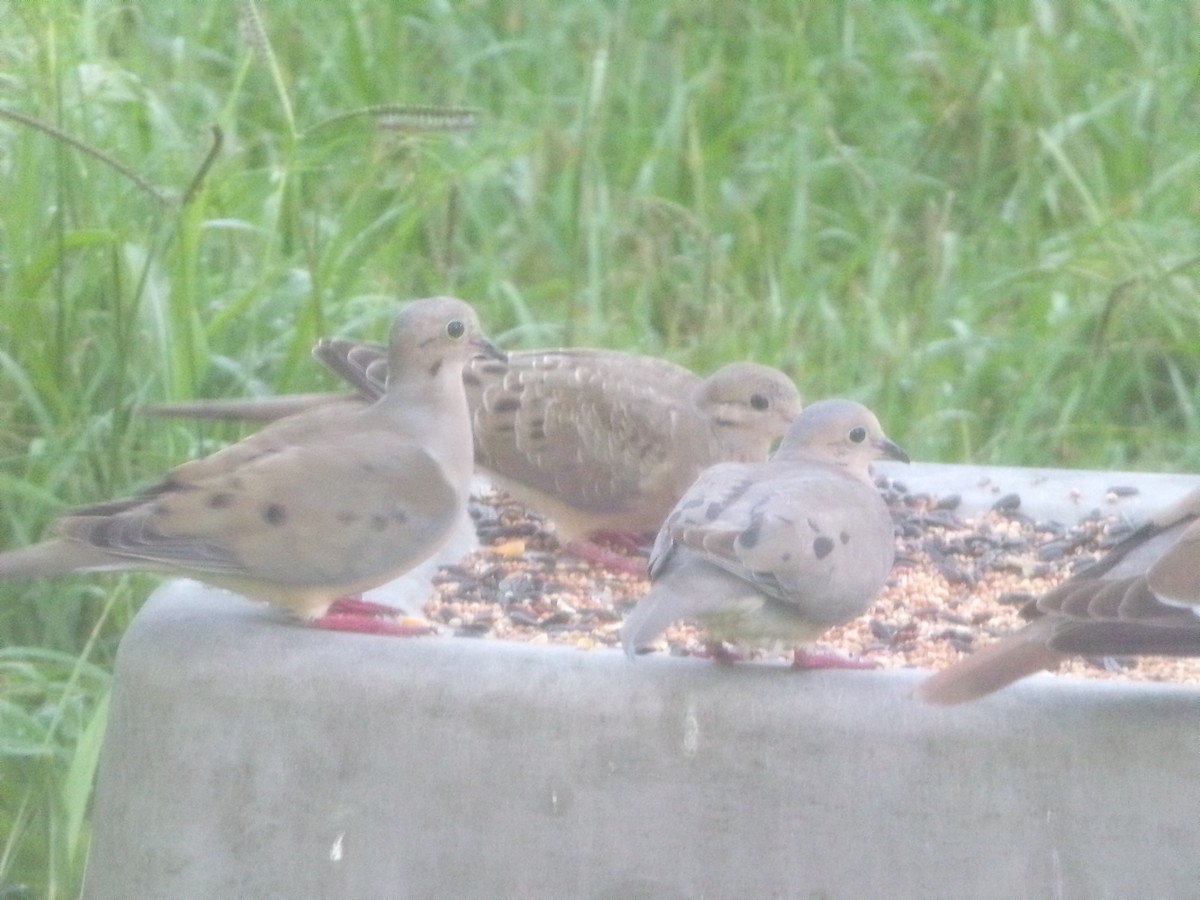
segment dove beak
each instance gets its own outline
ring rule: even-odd
[[[910,463],[911,461],[907,453],[898,445],[887,439],[883,439],[874,442],[874,446],[879,453],[881,457],[896,460],[905,463]]]
[[[483,338],[478,338],[471,342],[472,346],[478,351],[477,355],[505,362],[508,360],[508,354],[504,351],[498,348],[488,340]]]

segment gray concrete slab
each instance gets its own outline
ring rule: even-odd
[[[630,662],[614,649],[588,652],[444,637],[406,640],[311,631],[237,597],[184,581],[157,590],[122,641],[94,813],[94,838],[84,895],[89,898],[772,898],[1193,898],[1200,889],[1200,838],[1194,793],[1200,781],[1200,691],[1177,686],[1121,686],[1040,675],[972,706],[938,710],[909,697],[918,672],[793,672],[778,664],[736,665],[652,656]]]

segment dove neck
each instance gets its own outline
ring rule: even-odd
[[[378,403],[384,408],[397,411],[419,433],[429,433],[430,429],[444,430],[446,421],[461,421],[469,431],[469,418],[462,379],[462,366],[442,365],[436,372],[424,373],[422,377],[391,377],[388,381],[386,391]]]
[[[757,428],[742,416],[735,414],[718,418],[710,416],[707,431],[707,435],[714,455],[723,460],[738,462],[756,462],[765,459],[769,454],[773,436]]]
[[[831,452],[826,453],[815,452],[804,446],[790,446],[785,442],[776,451],[772,458],[773,462],[810,468],[815,466],[837,471],[868,484],[873,484],[869,464]]]

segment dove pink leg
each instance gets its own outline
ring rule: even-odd
[[[585,540],[569,541],[564,548],[569,554],[616,571],[625,572],[642,577],[646,577],[648,564],[647,551],[647,543],[643,537],[635,534],[620,532],[600,532]]]
[[[336,599],[325,614],[310,621],[312,627],[327,630],[401,637],[413,637],[433,634],[433,628],[425,623],[410,619],[400,619],[402,611],[384,604],[375,603],[354,597]]]

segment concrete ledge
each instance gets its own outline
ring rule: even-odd
[[[908,697],[918,672],[795,672],[773,665],[720,666],[702,661],[650,656],[631,663],[615,650],[589,652],[447,638],[400,640],[306,630],[236,596],[176,581],[156,591],[123,640],[94,814],[95,833],[84,896],[91,898],[539,898],[1194,897],[1200,877],[1195,791],[1200,781],[1200,691],[1176,687],[1119,686],[1040,676],[972,706],[943,711]]]

